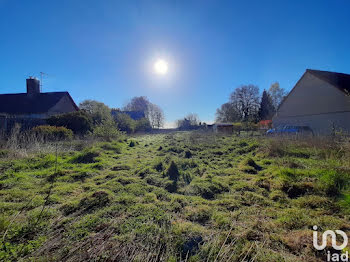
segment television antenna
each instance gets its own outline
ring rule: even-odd
[[[43,77],[46,76],[47,76],[49,75],[43,72],[40,72],[40,92],[42,92],[43,81]]]

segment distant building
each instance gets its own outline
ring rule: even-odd
[[[350,134],[350,75],[347,74],[307,69],[306,71],[278,108],[277,112],[273,118],[273,126],[276,127],[288,125],[299,126],[307,126],[311,128],[315,134],[327,135],[341,130]]]
[[[40,88],[40,81],[34,78],[30,78],[26,80],[27,89],[27,93],[5,94],[0,95],[0,128],[7,130],[11,128],[15,123],[19,123],[24,127],[30,127],[45,123],[45,120],[51,116],[71,112],[78,111],[79,109],[68,92],[53,92],[41,93]]]
[[[233,124],[231,123],[215,123],[213,126],[213,131],[219,133],[223,133],[232,134],[233,132]]]
[[[118,114],[125,114],[129,116],[134,120],[139,120],[146,117],[144,112],[142,111],[122,111],[118,109],[113,109],[111,112],[112,116],[114,117]]]
[[[134,120],[139,120],[143,118],[145,118],[145,113],[142,111],[123,111],[121,112],[128,115]]]

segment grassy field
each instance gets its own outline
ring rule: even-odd
[[[26,157],[13,157],[10,151],[0,150],[0,261],[219,261],[324,261],[326,251],[315,251],[312,242],[312,225],[318,225],[320,232],[329,229],[340,229],[350,234],[350,192],[350,143],[315,139],[309,141],[273,138],[224,136],[218,136],[193,132],[137,136],[120,141],[96,143],[79,151],[73,150],[49,154],[33,154]]]

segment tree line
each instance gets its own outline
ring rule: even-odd
[[[79,104],[79,111],[50,117],[47,121],[48,124],[54,126],[62,126],[67,128],[80,135],[93,134],[98,137],[112,136],[118,136],[120,131],[131,133],[142,131],[146,132],[156,128],[161,128],[164,124],[165,119],[162,109],[158,106],[150,102],[147,97],[143,96],[132,98],[123,108],[111,108],[101,102],[94,100],[85,100]],[[134,119],[124,111],[132,111],[141,113],[142,118]]]
[[[260,95],[258,86],[252,85],[243,85],[237,88],[230,94],[229,101],[225,103],[218,108],[216,112],[216,122],[257,122],[261,120],[270,120],[277,110],[279,106],[285,97],[286,93],[285,89],[281,88],[278,82],[272,84],[268,90],[264,90],[261,96]]]

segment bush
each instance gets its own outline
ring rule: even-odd
[[[350,176],[347,174],[338,172],[334,170],[330,170],[328,171],[324,171],[321,175],[320,182],[320,186],[328,196],[338,196],[341,192],[344,189],[348,188],[350,184]]]
[[[141,131],[146,132],[152,130],[152,128],[148,119],[146,118],[142,118],[136,121],[135,122],[135,132]]]
[[[54,126],[62,126],[67,128],[71,130],[76,134],[85,134],[92,130],[93,128],[93,122],[91,116],[87,113],[83,111],[76,111],[78,112],[74,112],[53,116],[46,120],[48,124]]]
[[[133,133],[135,130],[136,124],[134,120],[128,115],[124,113],[117,113],[114,118],[114,119],[117,124],[118,128],[122,131],[129,133]]]
[[[33,132],[38,136],[42,137],[45,140],[51,140],[49,141],[55,140],[59,140],[70,139],[73,137],[73,133],[72,130],[66,128],[61,126],[59,127],[47,125],[41,125],[43,126],[39,126],[32,128],[32,132]]]
[[[113,119],[111,113],[111,109],[106,105],[104,103],[93,100],[85,100],[79,104],[79,108],[85,111],[89,116],[92,119],[93,125],[99,125],[106,121],[112,121]]]
[[[121,137],[122,134],[118,129],[113,121],[106,121],[101,124],[95,127],[93,131],[93,135],[98,138],[109,141],[113,139],[117,139]]]
[[[234,131],[239,132],[242,130],[242,123],[238,122],[237,123],[233,123],[233,129]]]
[[[258,125],[256,123],[250,122],[243,122],[242,125],[242,129],[245,131],[256,131],[258,129]]]

